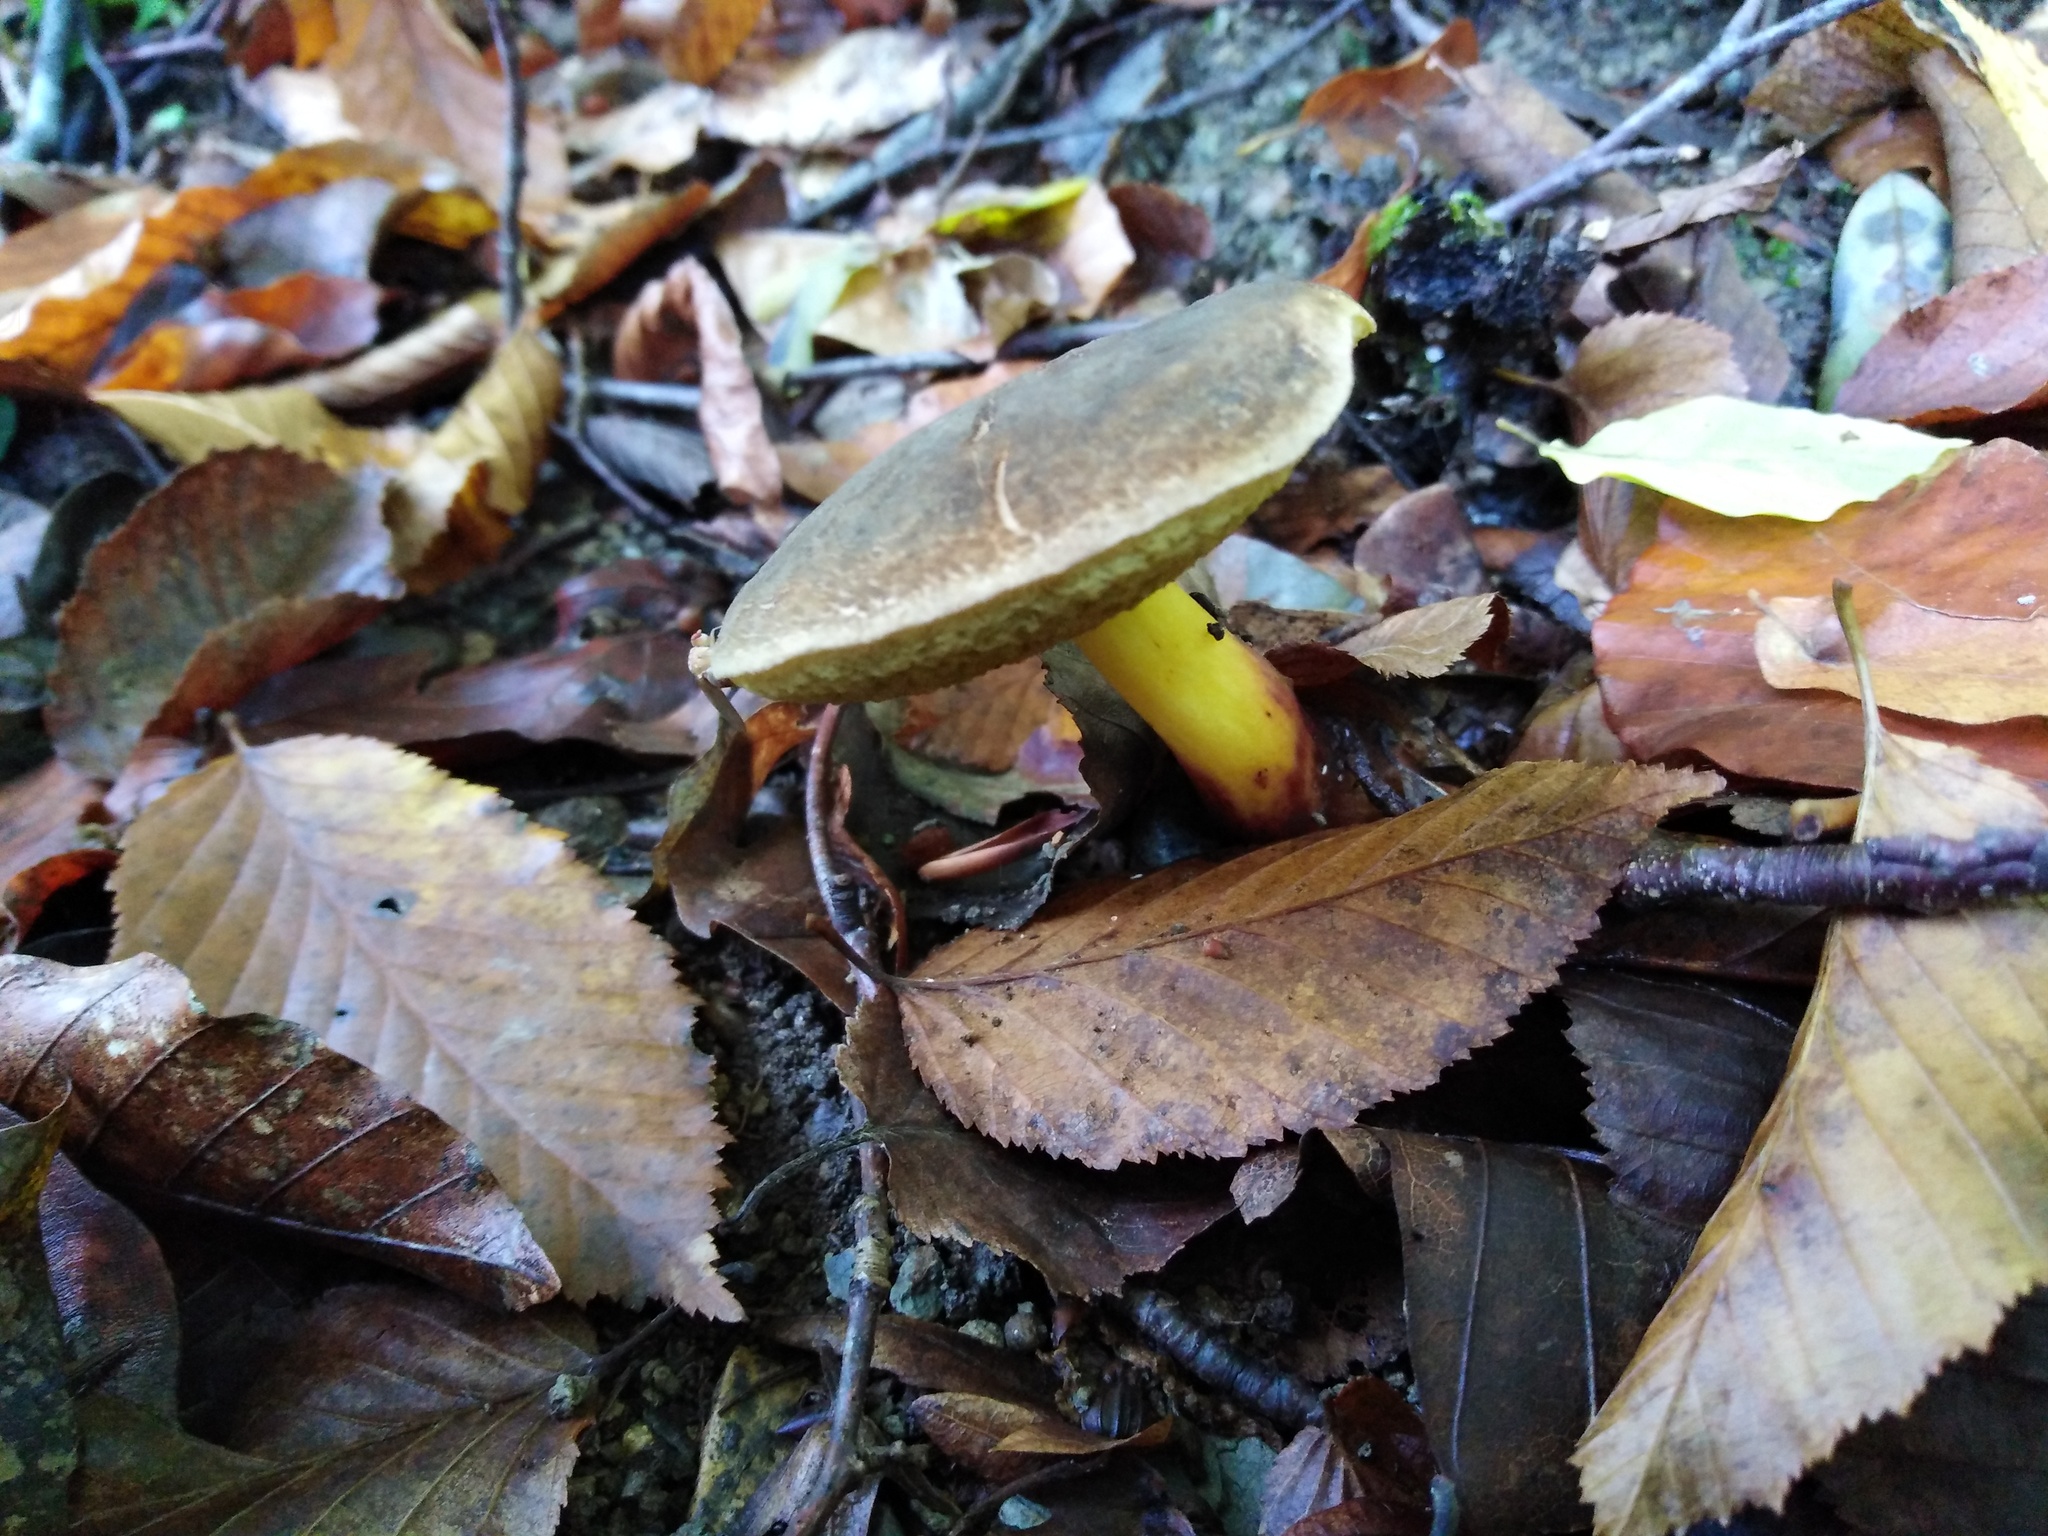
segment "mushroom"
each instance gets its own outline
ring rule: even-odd
[[[880,699],[943,688],[1071,638],[1175,754],[1209,805],[1242,834],[1283,836],[1313,825],[1320,799],[1314,740],[1287,681],[1173,581],[1272,494],[1349,401],[1354,345],[1373,328],[1367,313],[1338,290],[1301,281],[1247,284],[1093,343],[947,414],[877,456],[804,520],[735,598],[709,650],[708,672],[774,699],[825,703]]]

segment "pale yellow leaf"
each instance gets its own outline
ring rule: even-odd
[[[2014,620],[1952,615],[1896,600],[1862,623],[1878,701],[1885,708],[1926,718],[1976,724],[2048,713],[2048,619]],[[1861,696],[1830,598],[1811,596],[1767,600],[1754,637],[1758,664],[1767,682],[1780,689],[1824,689],[1853,697]]]
[[[303,1023],[440,1114],[476,1142],[576,1299],[604,1291],[630,1304],[662,1295],[715,1318],[740,1314],[712,1266],[719,1128],[708,1095],[709,1064],[689,1043],[691,1007],[662,947],[567,851],[559,835],[530,826],[490,791],[448,777],[422,758],[365,738],[307,736],[238,752],[174,786],[129,829],[116,879],[116,958],[152,951],[180,966],[212,1013],[265,1012]]]
[[[2029,39],[2008,36],[1992,28],[1956,0],[1942,0],[1945,8],[1975,50],[1983,78],[2036,168],[2048,178],[2048,62]]]
[[[131,390],[93,391],[94,400],[111,410],[182,463],[193,463],[213,453],[251,447],[283,448],[345,472],[361,466],[369,456],[376,434],[351,427],[329,412],[311,392],[291,384],[213,393],[177,393]]]
[[[1499,611],[1497,595],[1490,593],[1449,599],[1396,614],[1340,644],[1340,648],[1386,677],[1433,677],[1444,673],[1489,631]]]

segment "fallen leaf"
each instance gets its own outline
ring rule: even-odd
[[[1990,92],[1946,47],[1922,53],[1912,66],[1912,79],[1939,120],[1950,185],[1949,203],[1954,219],[1953,271],[1959,281],[2048,252],[2048,179],[2031,158]]]
[[[555,1275],[475,1149],[430,1112],[385,1090],[368,1070],[318,1045],[311,1029],[256,1014],[215,1020],[194,1007],[185,977],[152,955],[110,965],[75,968],[21,956],[0,957],[6,1028],[0,1032],[0,1100],[22,1114],[42,1113],[71,1094],[66,1147],[101,1176],[179,1211],[231,1213],[416,1273],[477,1300],[508,1309],[529,1306],[556,1293]]]
[[[1657,211],[1622,220],[1611,226],[1600,243],[1602,254],[1612,255],[1649,245],[1689,226],[1739,213],[1761,213],[1771,208],[1786,177],[1804,152],[1802,143],[1783,146],[1729,175],[1700,186],[1674,189],[1660,193]]]
[[[0,882],[11,881],[16,875],[50,857],[63,853],[75,846],[80,821],[99,798],[100,786],[61,758],[53,758],[39,767],[0,786]]]
[[[1353,547],[1354,566],[1381,581],[1387,593],[1391,608],[1434,604],[1453,597],[1481,594],[1490,589],[1468,520],[1454,487],[1439,483],[1407,493],[1380,513]]]
[[[991,1483],[1004,1484],[1046,1465],[1047,1459],[1098,1455],[1127,1446],[1154,1446],[1164,1441],[1172,1421],[1160,1419],[1138,1434],[1116,1438],[1090,1433],[1066,1422],[1048,1409],[962,1392],[940,1392],[917,1397],[906,1408],[917,1428],[945,1455]]]
[[[916,695],[906,700],[904,721],[894,734],[898,745],[937,761],[990,773],[1004,773],[1015,765],[1020,750],[1034,733],[1046,729],[1062,711],[1043,682],[1041,662],[1029,657],[941,692]]]
[[[210,274],[220,287],[237,290],[265,288],[298,275],[367,280],[385,223],[403,203],[416,201],[424,188],[402,196],[398,181],[380,176],[354,176],[297,196],[281,199],[242,216],[224,230],[215,245]]]
[[[175,475],[88,556],[79,590],[58,618],[59,647],[46,718],[60,754],[86,772],[113,779],[144,734],[183,735],[201,710],[228,708],[258,681],[339,642],[404,590],[390,572],[392,546],[380,510],[382,483],[373,475],[345,478],[321,465],[274,448],[216,455]],[[136,590],[150,590],[150,602],[134,602]]]
[[[1395,474],[1383,464],[1350,466],[1330,463],[1312,455],[1272,497],[1253,513],[1249,526],[1264,540],[1297,555],[1305,555],[1319,544],[1346,538],[1383,513],[1405,494]]]
[[[552,1416],[548,1397],[558,1378],[586,1376],[592,1366],[590,1328],[573,1310],[552,1307],[502,1318],[455,1298],[396,1286],[350,1285],[323,1294],[285,1347],[273,1353],[244,1401],[227,1451],[183,1433],[174,1425],[100,1393],[82,1402],[83,1453],[72,1529],[86,1536],[146,1531],[193,1536],[243,1525],[293,1535],[331,1529],[390,1536],[412,1529],[493,1531],[508,1536],[548,1536],[557,1523],[584,1418]]]
[[[658,176],[688,161],[696,152],[711,98],[703,88],[682,81],[660,85],[626,106],[571,122],[564,136],[569,153],[586,158],[575,169],[578,183],[596,182],[623,168]]]
[[[1732,994],[1690,983],[1596,971],[1572,974],[1563,989],[1573,1017],[1568,1039],[1588,1070],[1593,1102],[1587,1113],[1605,1151],[1604,1160],[1614,1176],[1609,1198],[1694,1227],[1706,1221],[1725,1193],[1782,1077],[1794,1030],[1784,1020]]]
[[[1872,1536],[1919,1536],[1920,1532],[2025,1530],[2048,1497],[2048,1370],[2048,1298],[2037,1290],[2021,1301],[2005,1319],[1987,1351],[1966,1353],[1946,1366],[1905,1414],[1888,1414],[1850,1434],[1817,1472],[1817,1482],[1844,1518]]]
[[[307,1018],[331,1047],[358,1058],[471,1136],[513,1196],[573,1298],[604,1291],[631,1303],[658,1293],[713,1317],[738,1315],[712,1266],[717,1149],[723,1139],[706,1092],[708,1068],[688,1042],[689,1003],[652,936],[604,899],[599,879],[569,856],[559,836],[517,824],[498,798],[386,745],[348,737],[303,737],[238,752],[179,784],[135,821],[115,877],[117,958],[150,950],[185,968],[197,997],[212,1008]]]
[[[1820,522],[1853,503],[1874,500],[1912,476],[1925,474],[1956,448],[1956,442],[1866,420],[1708,394],[1642,416],[1609,424],[1580,447],[1553,440],[1540,448],[1577,485],[1608,475],[1650,487],[1699,507],[1731,517],[1770,516]]]
[[[1858,197],[1840,231],[1832,277],[1829,343],[1815,387],[1816,407],[1867,415],[1840,405],[1839,393],[1869,352],[1915,309],[1937,300],[1950,286],[1952,219],[1940,200],[1917,179],[1901,171],[1882,178]]]
[[[1524,722],[1521,736],[1508,761],[1566,760],[1590,764],[1620,762],[1628,755],[1606,720],[1599,686],[1590,684],[1548,704],[1540,704]]]
[[[1651,311],[1607,321],[1587,333],[1559,383],[1573,407],[1575,432],[1583,441],[1617,420],[1645,416],[1675,404],[1708,395],[1746,398],[1749,386],[1735,358],[1732,339],[1714,326],[1670,314]]]
[[[785,1453],[787,1441],[778,1431],[798,1410],[810,1386],[804,1376],[788,1370],[744,1342],[732,1350],[720,1374],[701,1436],[690,1523],[698,1532],[734,1531],[749,1500]]]
[[[216,394],[193,394],[146,391],[100,391],[94,398],[184,464],[193,464],[211,454],[247,448],[283,448],[302,457],[320,460],[339,472],[349,472],[372,460],[379,437],[372,431],[349,426],[327,410],[309,390],[288,384],[245,388]]]
[[[766,0],[620,0],[619,23],[621,34],[647,43],[672,77],[701,86],[710,85],[732,63],[766,9]]]
[[[2048,1226],[2035,1192],[2048,1161],[2048,1107],[2042,1095],[2048,1036],[2039,1007],[2048,910],[2029,900],[1929,918],[1876,913],[1837,916],[1785,1079],[1729,1193],[1701,1236],[1689,1266],[1575,1456],[1602,1533],[1659,1532],[1754,1503],[1776,1508],[1796,1475],[1866,1417],[1905,1407],[1944,1360],[1987,1345],[2005,1309],[2048,1275]],[[1873,761],[1857,835],[1968,837],[1987,827],[2048,830],[2048,810],[2027,785],[1963,750],[1874,728]]]
[[[280,113],[288,135],[301,144],[355,136],[384,140],[458,164],[495,207],[502,203],[505,183],[504,137],[507,114],[505,82],[485,66],[476,48],[433,0],[332,0],[338,35],[313,71],[272,70],[261,79],[279,105],[281,90],[302,101],[312,91],[320,108],[302,116],[288,109]],[[526,176],[521,199],[522,213],[532,218],[569,199],[567,159],[558,128],[547,114],[530,108],[525,139]]]
[[[1008,933],[977,929],[936,951],[901,991],[906,1036],[920,1072],[950,1112],[1002,1143],[1044,1149],[1098,1168],[1183,1153],[1226,1158],[1289,1131],[1348,1124],[1363,1106],[1431,1082],[1448,1063],[1503,1032],[1508,1018],[1587,932],[1627,858],[1665,811],[1702,793],[1699,776],[1639,769],[1526,764],[1489,774],[1464,791],[1400,817],[1275,844],[1208,869],[1178,868],[1132,882],[1097,904]]]
[[[1909,94],[1911,65],[1923,53],[1947,47],[1945,38],[1923,25],[1903,0],[1883,0],[1880,4],[1855,12],[1790,42],[1745,100],[1748,107],[1775,115],[1790,131],[1811,140],[1826,138],[1860,115]]]
[[[890,1198],[898,1221],[916,1237],[982,1243],[1028,1262],[1056,1292],[1082,1296],[1119,1291],[1129,1276],[1161,1268],[1182,1246],[1235,1209],[1227,1188],[1208,1166],[1100,1173],[1005,1148],[961,1128],[914,1072],[898,1022],[886,1005],[866,1003],[849,1017],[847,1042],[837,1053],[839,1076],[881,1133],[890,1153]]]
[[[872,1367],[922,1391],[964,1393],[1020,1404],[1051,1404],[1057,1377],[1035,1357],[988,1344],[944,1324],[884,1313],[877,1318]],[[835,1352],[844,1345],[844,1316],[828,1312],[763,1320],[760,1326],[769,1337],[792,1348]]]
[[[1946,203],[1950,195],[1946,161],[1938,119],[1924,107],[1901,108],[1887,107],[1832,138],[1825,147],[1829,170],[1861,192],[1892,171],[1924,172],[1933,191]]]
[[[622,377],[676,378],[682,370],[675,363],[678,356],[691,356],[703,386],[698,418],[721,489],[738,502],[778,504],[782,486],[780,463],[767,435],[759,390],[744,354],[737,319],[716,280],[695,257],[683,257],[662,278],[644,288],[615,340],[615,359],[623,363]],[[685,326],[693,334],[691,345],[677,335]]]
[[[70,287],[82,291],[97,274],[102,281],[110,280],[126,268],[141,222],[174,200],[171,193],[151,185],[103,194],[11,234],[0,257],[0,316],[9,315],[55,291],[47,286],[68,274],[74,274]]]
[[[1331,1430],[1315,1424],[1300,1431],[1269,1468],[1260,1497],[1259,1536],[1428,1536],[1433,1523],[1426,1491],[1418,1498],[1393,1483],[1372,1463],[1357,1460]]]
[[[456,302],[414,329],[339,366],[300,376],[295,385],[331,410],[356,410],[395,401],[445,380],[493,354],[503,336],[501,300],[495,292]]]
[[[2048,622],[1961,617],[1895,601],[1887,603],[1863,624],[1878,702],[1889,711],[1974,725],[2048,713]],[[1824,689],[1853,698],[1861,696],[1830,598],[1812,597],[1768,599],[1755,634],[1757,666],[1767,682],[1779,689]]]
[[[1303,102],[1298,121],[1321,125],[1344,167],[1355,174],[1368,156],[1393,154],[1401,133],[1412,130],[1423,109],[1458,90],[1456,77],[1443,66],[1460,69],[1479,64],[1479,42],[1472,21],[1460,16],[1446,26],[1436,39],[1391,65],[1349,70],[1323,83]]]
[[[1943,8],[1968,41],[1976,57],[1980,73],[2023,148],[2042,177],[2048,180],[2048,63],[2032,41],[1997,31],[1956,0],[1942,0]]]
[[[1907,313],[1875,345],[1836,395],[1835,404],[1843,413],[1925,425],[2048,407],[2048,362],[2039,328],[2048,312],[2048,256],[2036,256],[2017,265],[1979,274]]]
[[[1773,690],[1757,668],[1754,634],[1760,613],[1747,594],[1816,597],[1849,572],[1865,591],[1963,617],[2026,621],[2048,593],[2048,570],[2036,569],[2032,528],[2048,505],[2048,462],[2014,442],[1965,449],[1937,472],[1818,525],[1769,518],[1737,522],[1668,502],[1653,546],[1635,565],[1631,583],[1593,626],[1594,653],[1608,718],[1632,756],[1645,760],[1696,753],[1736,773],[1800,784],[1855,787],[1862,777],[1861,716],[1852,702],[1827,692]],[[2048,778],[2048,729],[2031,719],[1990,726],[1916,727],[1975,748],[1991,762],[2027,776]]]
[[[530,297],[540,318],[550,320],[607,285],[653,247],[675,238],[712,204],[713,194],[710,185],[699,180],[671,193],[651,193],[602,205],[572,204],[548,221],[548,245],[557,252],[531,284]]]
[[[590,417],[583,425],[588,442],[619,473],[638,484],[657,491],[687,508],[717,479],[704,435],[685,427],[643,417],[609,413]]]
[[[967,62],[954,39],[928,37],[916,28],[851,30],[818,52],[802,59],[745,61],[726,72],[707,116],[706,129],[715,136],[750,146],[809,150],[844,144],[883,131],[942,104],[960,86],[959,69]]]
[[[7,1328],[0,1335],[0,1462],[7,1469],[7,1517],[21,1531],[62,1529],[66,1510],[66,1480],[77,1461],[75,1420],[66,1374],[58,1308],[51,1289],[38,1221],[39,1203],[64,1124],[61,1105],[36,1122],[0,1124],[0,1280],[8,1300]]]
[[[356,353],[376,339],[382,288],[365,280],[301,272],[264,288],[204,295],[173,319],[154,325],[94,378],[98,388],[216,391]]]
[[[48,856],[11,877],[0,889],[0,954],[12,954],[37,926],[50,902],[81,882],[106,874],[118,860],[112,848],[75,848]]]
[[[1436,677],[1445,672],[1491,632],[1506,629],[1507,609],[1497,593],[1447,599],[1389,616],[1337,647],[1385,677]]]

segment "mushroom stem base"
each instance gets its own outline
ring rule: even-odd
[[[1230,633],[1184,590],[1171,584],[1078,638],[1077,645],[1107,680],[1167,744],[1209,806],[1238,832],[1263,840],[1312,830],[1320,802],[1315,741],[1289,683],[1263,658]]]

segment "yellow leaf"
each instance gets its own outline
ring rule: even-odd
[[[689,1044],[690,1003],[658,942],[566,850],[559,835],[528,826],[490,791],[447,777],[424,759],[364,738],[308,736],[240,751],[174,786],[135,821],[116,876],[117,958],[151,951],[180,966],[212,1013],[266,1012],[307,1024],[331,1047],[373,1068],[469,1135],[515,1200],[575,1299],[603,1291],[630,1304],[663,1295],[714,1318],[740,1315],[713,1268],[717,1149],[726,1137],[712,1115],[708,1064]]]
[[[1888,709],[1927,718],[1973,725],[2048,713],[2048,621],[1995,619],[1945,613],[1895,600],[1863,624],[1879,704]],[[1860,696],[1830,599],[1810,595],[1766,601],[1755,634],[1756,657],[1765,681],[1780,689],[1824,689],[1854,697]]]
[[[92,397],[155,442],[182,463],[191,464],[213,453],[245,448],[283,448],[345,472],[361,466],[369,458],[375,434],[349,426],[326,409],[311,393],[295,385],[278,385],[215,393],[178,393],[132,390],[92,391]]]
[[[1575,1454],[1600,1536],[1653,1536],[1754,1503],[1778,1506],[1794,1478],[1862,1420],[1905,1408],[1941,1363],[1986,1344],[2010,1303],[2048,1276],[2048,908],[2033,900],[1928,918],[1873,913],[1836,919],[1786,1078],[1733,1186],[1699,1240],[1690,1265]],[[1989,826],[2048,831],[2048,810],[2022,780],[1985,765],[1969,750],[1885,734],[1865,793],[1860,834],[1965,837]]]
[[[1982,76],[2036,168],[2048,178],[2048,62],[2028,39],[2006,36],[1989,26],[1956,0],[1943,0],[1944,7],[1975,50]]]

